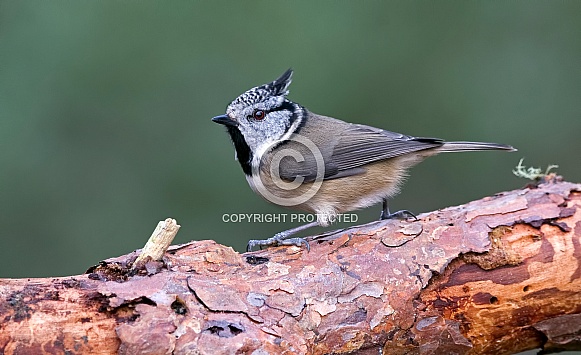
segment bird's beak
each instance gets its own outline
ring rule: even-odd
[[[221,124],[228,126],[238,126],[238,122],[237,122],[229,117],[228,115],[218,115],[220,116],[213,117],[212,120],[213,122]]]

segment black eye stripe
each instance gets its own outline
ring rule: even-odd
[[[294,106],[290,101],[286,100],[279,106],[268,111],[264,111],[267,113],[278,111],[287,110],[293,112],[294,112],[295,107]]]

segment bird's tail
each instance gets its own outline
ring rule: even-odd
[[[436,149],[440,152],[458,152],[469,151],[492,150],[518,151],[510,145],[499,144],[495,143],[475,142],[458,141],[456,142],[446,142],[441,146]]]

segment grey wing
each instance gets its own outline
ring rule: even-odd
[[[344,130],[336,136],[329,137],[315,145],[318,151],[314,152],[307,147],[294,141],[286,142],[278,147],[297,153],[302,158],[298,160],[288,155],[279,162],[279,173],[281,178],[291,181],[298,177],[302,177],[306,181],[314,181],[317,177],[318,167],[323,166],[323,180],[333,179],[365,173],[364,165],[414,152],[441,146],[444,141],[433,138],[417,138],[383,130],[365,125],[347,124]]]
[[[360,167],[367,164],[396,157],[414,152],[441,146],[444,142],[440,139],[432,138],[422,138],[409,136],[380,129],[368,126],[352,124],[341,135],[338,144],[336,145],[332,155],[332,160],[336,165],[339,172]]]

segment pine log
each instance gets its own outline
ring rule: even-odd
[[[211,241],[197,241],[169,248],[161,262],[151,260],[138,269],[131,267],[140,251],[101,262],[83,275],[37,279],[0,279],[0,353],[5,354],[358,354],[511,354],[537,347],[549,351],[581,349],[581,184],[553,181],[518,190],[501,193],[462,205],[420,215],[418,221],[386,220],[312,238],[310,251],[297,247],[279,247],[243,254]]]

